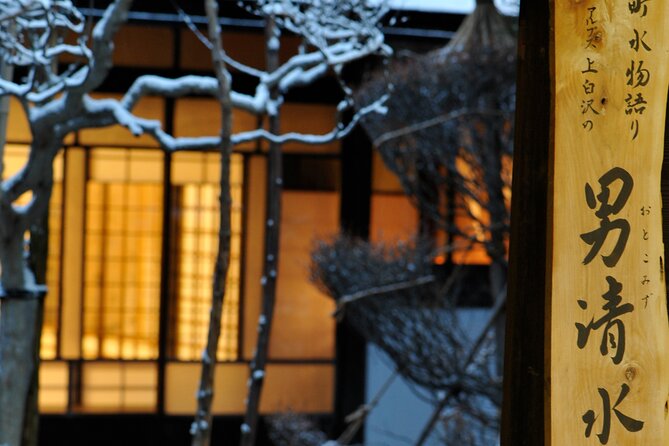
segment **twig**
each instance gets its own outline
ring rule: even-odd
[[[387,392],[391,385],[399,374],[399,369],[396,369],[384,383],[369,403],[361,405],[357,410],[347,416],[345,420],[349,424],[346,429],[337,440],[337,443],[341,445],[348,445],[353,438],[362,426],[368,415],[378,404],[383,395]]]
[[[487,334],[494,325],[501,314],[506,302],[506,291],[504,290],[495,301],[491,314],[483,330],[473,345],[464,363],[464,370],[472,363],[478,350],[485,340]],[[436,424],[443,410],[449,402],[457,393],[451,389],[438,403],[429,420],[423,429],[415,446],[422,446],[425,442]]]
[[[435,277],[432,275],[427,275],[413,280],[394,283],[371,288],[342,296],[342,297],[337,300],[337,307],[333,315],[338,319],[342,319],[346,304],[365,298],[396,291],[400,291],[435,282]]]
[[[223,51],[214,47],[209,39],[202,34],[195,24],[190,16],[177,4],[175,0],[171,0],[172,6],[189,29],[198,39],[203,45],[211,51],[220,51],[222,60],[231,67],[236,69],[239,71],[255,77],[260,78],[264,76],[265,72],[256,69],[248,66],[230,57]]]
[[[503,116],[507,114],[501,111],[482,109],[463,109],[440,115],[430,119],[406,126],[399,129],[387,132],[380,135],[374,139],[373,144],[375,147],[379,147],[384,143],[390,140],[422,130],[439,125],[444,123],[464,116],[476,114],[479,115],[491,115],[495,116],[499,115]]]

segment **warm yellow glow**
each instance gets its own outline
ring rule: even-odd
[[[403,194],[403,189],[398,177],[386,166],[379,152],[375,150],[373,153],[372,164],[372,190],[374,193]]]
[[[483,244],[490,236],[486,228],[490,223],[490,216],[488,210],[480,203],[487,203],[488,199],[486,188],[476,189],[484,181],[480,177],[480,172],[475,169],[462,157],[456,157],[456,169],[466,183],[470,183],[467,187],[476,198],[465,196],[459,197],[466,208],[455,213],[455,224],[465,237],[456,236],[450,241],[453,262],[460,264],[490,264],[490,259]]]
[[[99,343],[99,337],[96,335],[84,334],[82,341],[82,348],[84,353],[84,357],[93,357],[98,352],[100,348]]]
[[[61,304],[60,287],[60,266],[62,238],[61,234],[62,220],[62,183],[58,182],[53,185],[50,203],[48,223],[49,227],[49,233],[46,283],[48,288],[48,293],[44,303],[44,314],[40,354],[43,359],[54,359],[57,355],[57,338],[59,314]],[[62,167],[62,157],[60,154],[57,158],[58,163],[54,166],[59,174]]]
[[[457,156],[455,161],[456,167],[457,172],[461,175],[464,180],[472,181],[475,179],[475,175],[471,167],[467,161],[461,157]]]
[[[334,306],[332,299],[327,298],[317,287],[305,279],[309,273],[310,256],[315,240],[323,240],[335,233],[339,226],[339,194],[334,192],[284,191],[282,195],[282,211],[278,278],[277,283],[277,299],[270,341],[269,355],[271,359],[288,358],[296,359],[307,358],[334,359],[335,321],[332,317]]]
[[[94,412],[143,412],[155,410],[156,400],[156,389],[157,377],[156,364],[147,362],[89,362],[82,365],[82,402],[80,410]]]
[[[173,182],[178,183],[178,219],[177,224],[180,235],[177,248],[176,282],[176,336],[175,357],[180,360],[199,360],[206,341],[212,292],[212,278],[218,243],[219,214],[218,199],[219,193],[218,176],[210,167],[219,165],[220,157],[216,154],[177,153],[173,159]],[[238,352],[239,286],[242,221],[241,206],[243,171],[243,158],[234,155],[231,165],[231,192],[233,203],[231,222],[231,259],[228,274],[222,321],[222,329],[217,355],[218,360],[236,360]]]
[[[63,362],[48,361],[41,364],[39,374],[40,388],[38,396],[40,412],[62,412],[67,408],[69,376],[67,363]]]
[[[469,221],[462,226],[465,232],[475,239],[478,242],[484,242],[486,239],[486,234],[482,224],[488,224],[489,218],[488,212],[476,201],[467,197],[464,200],[472,217]]]
[[[510,185],[512,184],[513,162],[512,156],[507,155],[502,157],[502,172],[501,174],[505,185],[502,190],[507,208],[510,212],[511,195],[512,191]]]
[[[120,356],[119,340],[116,338],[107,337],[102,339],[102,352],[100,356],[104,358],[119,358]],[[87,355],[87,352],[84,352],[84,355]]]
[[[81,359],[82,314],[83,276],[83,261],[85,188],[86,156],[85,150],[78,148],[68,148],[65,153],[67,169],[67,174],[64,179],[64,198],[66,205],[63,211],[63,257],[64,261],[62,265],[62,299],[61,308],[62,328],[60,332],[60,342],[59,349],[63,359]],[[89,314],[84,317],[90,318]]]
[[[90,178],[86,187],[87,191],[84,278],[84,317],[82,355],[88,359],[152,359],[158,357],[158,330],[163,207],[162,172],[162,155],[159,151],[94,149],[90,159]]]
[[[325,134],[332,131],[336,126],[336,107],[331,105],[295,103],[287,103],[283,105],[281,115],[281,132],[294,132],[308,134]],[[282,151],[289,153],[305,153],[309,154],[320,153],[338,153],[340,149],[340,145],[338,141],[333,141],[326,144],[312,145],[300,143],[287,143],[282,146]]]
[[[41,343],[41,347],[40,352],[42,359],[51,359],[55,358],[57,345],[56,331],[54,326],[46,326],[42,328]]]
[[[401,240],[406,240],[410,239],[416,235],[418,231],[419,217],[418,212],[410,200],[406,195],[394,193],[390,194],[374,193],[371,198],[370,221],[370,239],[374,242],[379,242],[392,243]]]
[[[4,161],[3,179],[8,178],[17,173],[25,164],[28,158],[28,152],[29,148],[27,145],[13,144],[6,144],[4,150]]]
[[[221,109],[218,101],[212,98],[181,98],[176,101],[175,112],[175,137],[197,137],[207,135],[216,136],[220,133],[221,119]],[[179,167],[179,171],[173,171],[173,179],[185,178],[186,182],[194,181],[197,176],[203,169],[210,170],[208,174],[208,180],[218,182],[220,163],[209,163],[201,166],[198,161],[194,164],[189,164],[198,171],[193,175],[185,175],[182,169],[187,168],[188,164]],[[242,110],[234,110],[232,118],[233,134],[254,130],[258,125],[258,117]],[[180,153],[178,158],[182,161],[187,160],[190,156],[196,159],[204,154],[200,153]],[[248,142],[235,147],[236,150],[247,150],[256,148],[256,142]],[[209,154],[209,156],[219,156],[216,154]]]
[[[260,408],[262,414],[285,412],[312,413],[316,414],[330,413],[333,409],[334,366],[330,364],[270,364],[267,368],[265,385]],[[246,385],[249,368],[245,363],[220,364],[215,371],[215,391],[212,406],[213,412],[218,415],[243,414],[247,389]],[[192,397],[196,391],[200,373],[200,364],[184,363],[169,363],[166,370],[166,412],[170,415],[191,415],[196,409],[196,400]]]

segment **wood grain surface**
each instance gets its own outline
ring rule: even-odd
[[[660,187],[669,68],[669,1],[653,0],[606,1],[584,0],[556,0],[552,2],[553,34],[553,155],[549,212],[553,227],[549,228],[550,310],[550,400],[549,445],[669,445],[669,329],[667,317]]]

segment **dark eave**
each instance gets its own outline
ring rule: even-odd
[[[450,39],[464,18],[461,14],[430,13],[414,11],[402,11],[394,10],[387,15],[383,29],[384,33],[391,39],[409,39],[446,41]],[[131,23],[143,23],[183,25],[183,20],[179,15],[176,8],[171,1],[140,1],[135,1],[128,18]],[[221,25],[230,29],[260,31],[263,27],[263,21],[256,16],[238,7],[234,1],[219,2],[221,6]],[[196,25],[206,25],[206,18],[199,2],[189,2],[188,6],[179,4]],[[96,2],[94,7],[89,7],[89,2],[79,1],[81,11],[86,15],[92,17],[101,17],[104,12],[104,7],[109,1]]]

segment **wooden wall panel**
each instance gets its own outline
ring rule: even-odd
[[[329,238],[338,231],[338,220],[339,198],[337,193],[322,192],[284,191],[283,194],[279,265],[277,285],[277,300],[270,342],[270,359],[311,359],[315,358],[332,359],[334,354],[334,319],[331,315],[334,310],[334,304],[332,300],[319,291],[309,280],[310,254],[316,240]]]
[[[391,243],[403,240],[408,240],[416,236],[418,232],[419,218],[418,212],[407,196],[395,194],[373,194],[371,200],[370,223],[370,239],[374,242],[384,242]]]
[[[114,66],[144,67],[157,68],[172,68],[174,61],[174,30],[166,26],[136,25],[125,25],[119,31],[114,41],[115,48],[113,56]]]

